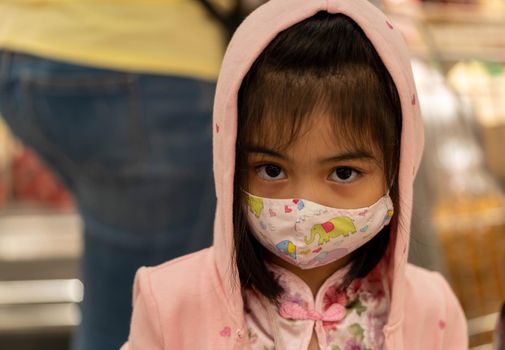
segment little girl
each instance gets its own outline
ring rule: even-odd
[[[218,199],[213,247],[152,268],[141,268],[137,274],[134,289],[134,309],[129,340],[122,349],[141,350],[176,349],[340,349],[467,349],[467,338],[464,314],[448,284],[440,275],[407,264],[413,181],[420,161],[423,145],[422,125],[408,54],[398,30],[383,14],[365,0],[271,0],[248,17],[236,32],[227,50],[218,83],[214,111],[214,172]]]

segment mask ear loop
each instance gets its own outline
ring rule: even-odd
[[[241,188],[240,187],[240,191],[241,193],[247,195],[245,196],[254,197],[258,197],[256,196]]]
[[[388,184],[387,190],[385,196],[390,196],[390,192],[393,185],[397,182],[398,176],[398,174],[396,174],[391,182],[389,183]]]

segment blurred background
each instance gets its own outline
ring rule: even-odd
[[[456,293],[467,315],[471,349],[492,349],[493,333],[500,307],[505,300],[505,6],[505,0],[468,0],[436,1],[383,0],[373,2],[384,10],[404,35],[412,54],[412,60],[426,132],[426,145],[423,162],[416,184],[410,260],[414,263],[443,273]],[[86,291],[79,270],[80,259],[83,250],[82,221],[71,194],[36,152],[15,137],[0,116],[0,349],[69,349],[71,336],[81,321],[79,305]],[[199,14],[208,20],[213,15],[201,6]],[[249,1],[242,16],[261,1]],[[222,30],[223,48],[228,32]],[[0,23],[0,38],[4,28]]]

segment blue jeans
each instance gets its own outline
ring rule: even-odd
[[[215,207],[215,196],[212,172],[211,112],[215,84],[182,77],[138,74],[81,66],[0,50],[0,111],[15,134],[35,150],[55,171],[73,194],[84,222],[84,251],[82,259],[82,278],[85,288],[85,297],[81,306],[83,318],[73,346],[80,350],[116,350],[127,338],[131,313],[131,295],[134,273],[139,266],[156,264],[210,245]]]

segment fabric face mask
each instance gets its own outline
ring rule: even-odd
[[[251,231],[261,244],[273,253],[288,262],[302,269],[309,269],[325,265],[346,256],[366,243],[381,231],[390,221],[393,214],[393,203],[388,193],[371,206],[357,209],[340,209],[329,207],[303,199],[272,199],[255,196],[244,191],[245,199],[244,205],[247,212],[247,218]]]

